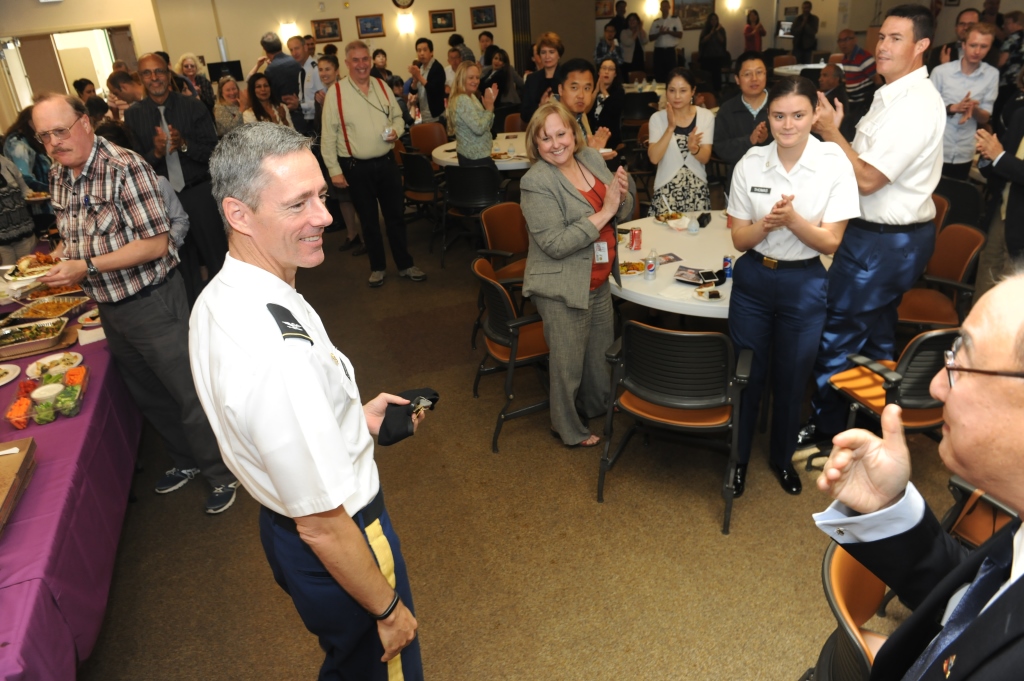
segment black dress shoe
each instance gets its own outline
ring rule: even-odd
[[[733,497],[738,498],[743,495],[745,488],[745,483],[747,468],[747,464],[737,464],[734,475],[733,482]]]
[[[820,431],[818,427],[814,421],[808,421],[798,432],[796,445],[798,449],[807,448],[831,441],[836,433],[827,433]]]
[[[780,468],[774,464],[770,464],[770,468],[777,478],[783,490],[789,494],[794,495],[799,495],[802,490],[802,484],[799,476],[797,472],[791,465],[784,468]]]
[[[346,238],[346,241],[339,247],[339,251],[347,251],[357,246],[362,245],[361,237],[358,234],[355,238],[351,239]]]

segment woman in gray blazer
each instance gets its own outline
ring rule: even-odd
[[[553,434],[569,446],[597,446],[600,441],[580,419],[598,416],[606,410],[611,380],[604,354],[614,337],[612,305],[608,277],[615,262],[615,221],[633,214],[633,194],[630,179],[622,167],[613,175],[596,149],[587,148],[574,116],[558,101],[543,104],[531,119],[526,132],[527,154],[533,164],[521,181],[521,206],[528,225],[530,243],[524,277],[523,295],[532,298],[544,323],[545,338],[550,350],[550,406]]]

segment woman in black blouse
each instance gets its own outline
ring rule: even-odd
[[[597,90],[593,106],[588,115],[591,130],[597,130],[601,127],[607,128],[611,133],[608,143],[608,148],[615,149],[621,142],[621,117],[625,92],[618,79],[617,66],[613,59],[607,57],[598,66],[598,75]]]
[[[541,35],[537,43],[537,51],[540,63],[538,71],[530,74],[526,79],[522,98],[521,117],[524,124],[528,124],[533,114],[541,104],[546,103],[551,95],[557,93],[557,88],[559,72],[559,62],[564,53],[564,46],[558,34],[551,32],[546,32]]]

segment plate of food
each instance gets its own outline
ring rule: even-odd
[[[36,191],[32,191],[25,195],[25,200],[28,202],[40,202],[49,200],[51,198],[49,193]]]
[[[645,265],[644,262],[632,261],[626,261],[619,264],[621,276],[635,276],[643,273],[645,269]]]
[[[17,378],[20,374],[21,370],[19,366],[12,364],[0,364],[0,386],[6,385]]]
[[[494,160],[507,160],[513,157],[506,152],[499,152],[497,153],[491,153],[491,158]]]
[[[14,268],[3,275],[6,280],[11,281],[27,281],[36,279],[48,273],[50,269],[56,265],[57,261],[47,254],[38,253],[20,258]]]
[[[43,358],[29,365],[26,370],[26,374],[29,378],[36,379],[40,378],[43,374],[61,374],[72,368],[76,367],[83,362],[83,357],[80,353],[74,352],[63,352],[54,354]]]
[[[87,327],[96,326],[101,323],[98,309],[94,309],[79,316],[77,322]]]
[[[693,298],[706,302],[722,302],[728,298],[728,292],[719,288],[713,283],[708,282],[699,286],[693,291]]]
[[[669,221],[678,220],[682,219],[684,215],[682,212],[674,211],[670,212],[656,214],[654,218],[655,222],[665,225],[669,223]]]
[[[43,288],[33,291],[27,296],[27,300],[36,300],[43,298],[54,296],[58,296],[84,293],[82,287],[76,284],[74,285],[48,287],[44,286]]]

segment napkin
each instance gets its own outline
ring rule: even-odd
[[[81,345],[87,345],[105,339],[105,334],[102,326],[90,329],[83,328],[78,331],[78,340]]]

